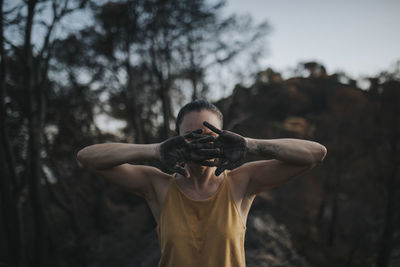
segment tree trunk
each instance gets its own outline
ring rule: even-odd
[[[162,109],[164,121],[163,130],[163,138],[165,139],[169,137],[170,135],[170,125],[169,127],[171,115],[170,114],[171,108],[169,92],[169,88],[165,88],[167,87],[163,85],[162,86],[160,89],[160,93],[162,104]]]
[[[364,233],[360,233],[355,240],[351,249],[349,253],[349,255],[346,263],[346,267],[350,267],[353,266],[353,262],[354,256],[356,252],[359,247],[359,245],[363,239]]]
[[[396,208],[397,201],[398,201],[396,192],[398,184],[396,180],[398,177],[398,147],[400,136],[398,124],[397,119],[398,105],[395,104],[391,124],[394,128],[392,134],[390,145],[390,154],[389,158],[391,159],[392,167],[389,180],[387,181],[386,186],[387,196],[385,208],[385,213],[384,228],[381,239],[381,245],[378,252],[377,264],[375,265],[378,267],[385,267],[389,266],[390,257],[393,246],[393,235],[395,230]]]
[[[16,203],[16,198],[13,193],[14,189],[12,185],[10,172],[14,172],[6,165],[7,159],[4,152],[5,151],[4,142],[2,142],[0,148],[0,164],[1,170],[0,174],[2,178],[0,180],[1,206],[3,222],[4,227],[3,232],[5,233],[8,246],[8,250],[5,254],[10,256],[7,260],[11,266],[18,266],[21,259],[21,248],[20,237],[21,233],[19,228],[18,215]],[[4,130],[1,130],[1,137],[4,141]]]
[[[141,111],[138,100],[138,96],[137,89],[134,83],[134,76],[128,54],[128,59],[126,63],[126,69],[128,76],[128,80],[126,89],[127,91],[127,107],[129,111],[130,115],[130,119],[135,132],[135,142],[140,144],[144,143],[144,135],[143,126],[141,118]]]
[[[339,207],[338,198],[340,182],[340,177],[338,174],[335,178],[334,176],[335,181],[333,195],[332,214],[329,226],[328,245],[330,247],[332,247],[334,242],[336,232],[335,230],[336,228],[337,218]]]
[[[15,163],[13,154],[8,136],[6,118],[5,95],[6,62],[6,57],[4,49],[3,16],[3,0],[0,0],[0,54],[1,58],[0,73],[0,145],[1,177],[0,181],[1,195],[1,200],[4,222],[3,221],[4,228],[7,238],[9,259],[11,266],[19,266],[23,258],[21,223],[20,213],[18,209],[18,186],[19,184],[15,170]]]
[[[329,177],[325,177],[324,181],[324,185],[323,187],[324,193],[322,196],[323,199],[322,200],[319,206],[315,221],[315,225],[320,229],[320,228],[322,224],[324,215],[326,210],[327,200],[328,184],[327,179],[328,181]]]
[[[155,41],[153,37],[151,40],[152,41],[150,49],[150,53],[152,72],[154,74],[157,84],[158,90],[158,94],[161,100],[162,108],[162,112],[164,121],[162,135],[164,139],[169,137],[170,133],[170,129],[169,125],[170,121],[170,117],[171,105],[169,93],[170,85],[169,72],[169,68],[167,71],[168,75],[163,75],[163,71],[159,65],[157,60],[159,56],[156,52],[155,45]],[[164,76],[167,76],[168,78],[164,80]],[[167,66],[169,63],[167,61]]]
[[[94,209],[94,214],[93,212],[96,229],[100,232],[104,234],[108,233],[113,230],[112,229],[113,222],[111,216],[110,217],[110,212],[107,206],[106,199],[106,186],[107,182],[104,180],[100,180],[100,182],[97,182],[96,186],[94,187],[95,193],[95,197],[93,209]]]
[[[197,84],[198,84],[196,76],[196,73],[192,73],[191,76],[190,80],[191,80],[193,90],[192,97],[192,101],[193,101],[199,98],[198,88]]]
[[[75,240],[80,243],[82,236],[75,210],[75,204],[73,200],[73,194],[67,190],[65,185],[63,176],[59,171],[56,164],[52,158],[47,158],[47,163],[50,168],[57,178],[58,184],[61,190],[61,194],[57,194],[54,190],[42,168],[41,172],[44,178],[50,197],[54,202],[61,210],[65,211],[69,219],[71,224],[72,230],[75,236]],[[50,147],[49,142],[45,135],[43,135],[44,144],[46,151],[50,151]],[[63,194],[65,202],[61,199]]]
[[[44,260],[44,252],[46,237],[46,222],[41,193],[40,154],[41,120],[40,122],[41,114],[40,105],[38,95],[42,95],[34,90],[41,90],[41,88],[34,87],[33,80],[33,65],[31,41],[31,37],[35,8],[37,1],[31,0],[27,3],[28,7],[28,12],[25,31],[24,54],[24,87],[28,100],[28,133],[29,137],[28,144],[28,156],[30,179],[29,184],[32,208],[32,212],[34,221],[34,248],[32,260],[32,266],[42,267]]]
[[[189,77],[190,80],[192,84],[192,90],[193,88],[192,97],[192,101],[193,101],[199,98],[198,85],[198,73],[197,69],[198,69],[195,63],[195,54],[194,50],[192,46],[194,42],[192,37],[191,36],[191,31],[189,31],[188,34],[189,35],[187,49],[189,53],[190,62]]]
[[[42,266],[43,260],[43,255],[45,243],[46,227],[46,223],[42,200],[41,189],[40,159],[40,124],[37,112],[34,108],[35,102],[32,94],[32,90],[29,90],[29,109],[30,113],[28,119],[28,124],[29,142],[28,146],[29,152],[29,159],[30,181],[29,185],[30,189],[34,222],[34,247],[33,266]]]
[[[393,235],[395,226],[394,225],[394,221],[396,213],[395,206],[396,208],[396,182],[395,182],[397,174],[397,167],[394,167],[392,173],[391,177],[387,184],[387,194],[388,194],[385,208],[385,212],[384,229],[381,239],[381,245],[378,252],[377,267],[385,267],[389,266],[389,261],[393,243]]]
[[[78,221],[76,218],[73,208],[69,205],[61,200],[58,196],[58,195],[55,191],[48,178],[42,168],[41,172],[45,181],[47,190],[48,190],[49,196],[50,198],[59,208],[65,212],[69,219],[71,224],[72,230],[75,236],[75,240],[78,241],[81,239],[80,229],[79,226]],[[60,180],[59,176],[57,180]]]

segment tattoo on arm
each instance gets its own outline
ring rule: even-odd
[[[268,143],[262,142],[258,142],[250,141],[254,143],[254,145],[250,145],[249,153],[259,156],[263,156],[276,157],[281,153],[282,149],[281,147],[275,144]]]

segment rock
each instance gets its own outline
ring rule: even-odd
[[[264,214],[260,215],[253,215],[248,218],[245,244],[246,254],[246,261],[247,267],[260,266],[270,267],[287,266],[306,267],[311,266],[302,257],[297,254],[292,244],[290,234],[284,225],[278,224],[272,216],[268,214]]]

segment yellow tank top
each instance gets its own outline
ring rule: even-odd
[[[214,194],[209,198],[202,200],[194,200],[185,195],[177,185],[174,177],[168,190],[166,198],[161,211],[159,222],[157,226],[157,231],[159,243],[161,250],[161,256],[158,267],[231,267],[245,267],[244,239],[246,228],[242,220],[230,190],[226,174],[224,171],[224,180]]]

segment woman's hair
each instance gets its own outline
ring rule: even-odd
[[[176,121],[176,131],[179,135],[179,128],[182,122],[185,115],[191,112],[195,111],[199,112],[203,110],[208,110],[212,112],[216,115],[217,115],[221,122],[221,126],[222,126],[223,120],[223,116],[220,110],[213,104],[207,101],[208,100],[197,99],[187,104],[181,108],[178,114]]]

